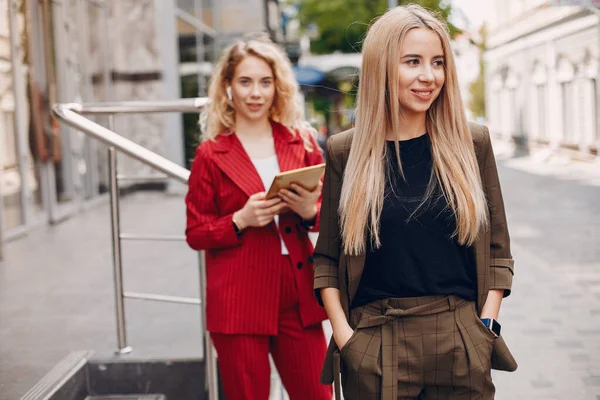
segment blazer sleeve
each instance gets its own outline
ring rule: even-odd
[[[484,167],[484,189],[488,204],[490,215],[490,256],[491,260],[490,265],[491,272],[490,273],[491,280],[490,289],[495,289],[504,290],[504,297],[510,295],[512,288],[512,284],[514,272],[514,263],[510,249],[510,240],[501,188],[494,154],[489,134],[488,128],[485,126],[484,138],[485,144]]]
[[[224,248],[236,246],[242,243],[235,231],[233,225],[233,213],[225,215],[220,215],[216,194],[216,187],[218,183],[214,180],[220,175],[201,144],[197,149],[191,170],[188,192],[185,199],[187,212],[186,235],[186,241],[193,250],[207,250]]]
[[[338,267],[340,256],[341,242],[341,238],[338,209],[340,198],[342,179],[342,169],[340,163],[331,147],[331,137],[327,143],[327,152],[328,158],[324,176],[321,211],[320,214],[321,220],[320,231],[313,257],[315,270],[314,277],[314,289],[317,300],[320,305],[323,305],[320,293],[321,289],[330,287],[339,289],[339,282]]]

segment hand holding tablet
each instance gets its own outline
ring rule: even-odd
[[[266,195],[266,199],[270,199],[278,196],[278,192],[282,189],[294,190],[290,187],[294,183],[307,190],[312,191],[317,187],[325,168],[325,163],[312,166],[288,171],[280,173],[276,175]]]

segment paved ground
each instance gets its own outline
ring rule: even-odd
[[[110,230],[107,205],[102,205],[61,223],[32,233],[27,237],[7,244],[4,262],[0,262],[0,400],[17,400],[69,352],[75,350],[93,350],[99,355],[110,356],[116,346]],[[202,355],[200,315],[197,306],[126,300],[129,342],[134,349],[133,356],[154,357],[193,357]],[[197,254],[188,249],[186,243],[127,242],[123,247],[124,279],[127,291],[198,297]],[[184,227],[184,211],[182,198],[151,193],[129,196],[122,204],[122,218],[124,232],[182,234]]]
[[[530,399],[600,400],[600,166],[530,158],[503,159],[500,170],[513,242],[516,274],[513,295],[505,301],[501,314],[504,335],[520,365],[516,373],[495,373],[498,400]],[[5,258],[0,264],[0,400],[17,400],[71,350],[93,350],[102,355],[110,355],[115,346],[115,340],[108,207],[102,205],[58,225],[33,232],[27,237],[7,244]],[[201,328],[197,309],[193,306],[127,301],[130,341],[136,355],[178,357],[201,355]],[[124,245],[125,289],[183,296],[196,296],[198,292],[196,257],[183,243],[136,243]],[[184,222],[182,197],[156,194],[136,194],[125,199],[123,206],[123,223],[127,231],[181,234]]]
[[[511,232],[516,271],[513,296],[506,300],[501,315],[504,335],[520,365],[517,373],[495,373],[499,400],[522,399],[600,400],[600,164],[568,162],[561,158],[551,158],[542,162],[535,156],[503,160],[500,171]]]

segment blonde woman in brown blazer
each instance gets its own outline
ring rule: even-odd
[[[345,399],[406,399],[439,400],[493,399],[495,391],[491,378],[491,368],[513,371],[518,367],[499,332],[498,316],[502,299],[511,293],[513,263],[503,201],[493,152],[487,128],[467,123],[458,87],[456,70],[446,25],[420,6],[410,5],[390,10],[370,27],[364,43],[355,128],[330,138],[327,148],[328,160],[324,181],[320,234],[315,252],[315,293],[327,312],[334,331],[321,377],[323,383],[336,382],[336,395],[339,399],[339,370]]]

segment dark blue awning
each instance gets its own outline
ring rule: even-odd
[[[313,85],[322,82],[325,77],[325,73],[315,68],[310,67],[306,66],[293,66],[294,73],[297,81],[301,85]]]

